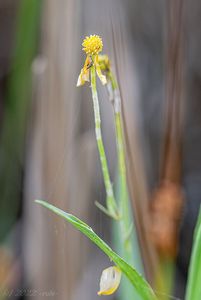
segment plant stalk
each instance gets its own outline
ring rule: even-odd
[[[95,130],[97,145],[99,153],[102,170],[106,192],[106,197],[107,195],[106,202],[107,208],[109,213],[114,219],[118,219],[118,211],[115,199],[112,185],[109,173],[108,166],[102,137],[101,128],[101,124],[100,111],[98,97],[96,83],[96,72],[95,67],[93,64],[91,67],[91,83],[92,95],[94,112],[95,126]]]

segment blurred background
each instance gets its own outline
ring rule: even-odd
[[[81,48],[82,39],[88,34],[98,34],[103,38],[104,50],[111,58],[112,66],[118,77],[121,89],[124,127],[126,131],[126,139],[129,189],[138,237],[147,279],[151,278],[154,263],[150,258],[169,258],[177,265],[172,294],[180,299],[184,299],[185,288],[192,242],[192,237],[201,199],[201,61],[200,24],[201,5],[199,0],[140,0],[0,0],[0,227],[0,299],[43,299],[47,297],[51,299],[84,300],[98,299],[99,280],[102,270],[110,265],[108,259],[84,237],[63,221],[35,204],[33,199],[44,199],[86,221],[108,243],[112,243],[111,221],[95,207],[94,202],[105,203],[105,193],[96,145],[90,87],[86,84],[83,88],[76,88],[77,78],[86,58]],[[116,155],[112,109],[107,100],[107,93],[98,84],[100,99],[103,135],[113,182],[116,177]],[[108,299],[117,299],[116,295]],[[147,226],[149,218],[151,227]]]

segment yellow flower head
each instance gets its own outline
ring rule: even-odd
[[[97,35],[90,35],[85,38],[82,44],[83,48],[82,50],[84,50],[86,54],[92,55],[96,55],[100,52],[102,51],[103,47],[102,39]]]
[[[103,43],[101,38],[97,35],[90,35],[85,38],[82,44],[83,48],[83,49],[87,55],[84,66],[81,70],[79,77],[78,76],[77,86],[81,86],[82,85],[87,81],[89,81],[89,69],[93,66],[95,67],[96,71],[97,74],[103,85],[106,84],[106,78],[107,77],[102,74],[101,69],[99,63],[98,53],[102,51],[103,47]]]

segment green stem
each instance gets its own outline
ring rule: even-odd
[[[104,147],[102,137],[101,128],[101,124],[100,111],[98,97],[96,85],[96,74],[95,65],[91,66],[91,83],[92,95],[94,111],[95,125],[95,131],[98,149],[100,158],[103,175],[106,192],[107,199],[106,200],[107,208],[111,216],[112,216],[116,219],[118,218],[118,214],[117,207],[114,195],[109,173],[107,161]]]

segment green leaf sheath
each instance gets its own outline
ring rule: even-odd
[[[125,146],[124,143],[124,135],[121,117],[121,101],[117,82],[114,74],[111,72],[109,73],[108,82],[110,79],[113,92],[113,99],[114,97],[113,105],[115,122],[116,140],[118,161],[119,181],[120,188],[119,189],[119,208],[121,217],[120,224],[121,236],[119,237],[122,241],[124,248],[124,256],[129,263],[133,263],[133,252],[131,238],[131,229],[133,226],[133,221],[131,213],[130,204],[127,185],[126,168]]]
[[[44,201],[40,200],[36,200],[36,203],[40,204],[66,220],[85,235],[105,253],[121,270],[131,282],[135,288],[144,300],[157,300],[157,299],[151,287],[139,273],[132,267],[127,263],[107,245],[92,229],[92,228],[76,217],[70,214],[65,212],[58,208]],[[129,300],[134,300],[133,298]]]
[[[118,113],[115,113],[115,121],[116,135],[117,143],[118,163],[120,181],[121,193],[120,206],[120,210],[122,218],[123,225],[124,231],[124,237],[127,236],[131,226],[130,210],[130,206],[127,187],[126,171],[125,158],[124,144],[123,135],[120,112],[116,112]]]
[[[107,161],[104,147],[102,137],[101,128],[101,124],[100,111],[98,97],[96,85],[96,72],[94,64],[91,68],[91,83],[92,95],[94,112],[95,124],[95,130],[98,149],[100,158],[103,175],[107,198],[107,210],[108,208],[110,214],[115,218],[117,217],[117,208],[113,190],[109,173]]]

